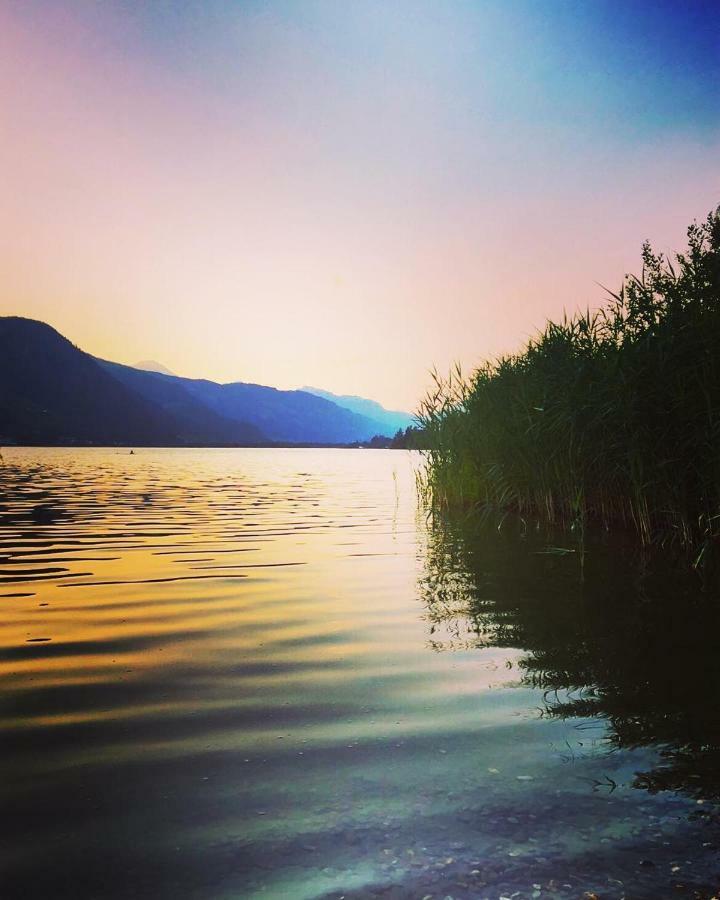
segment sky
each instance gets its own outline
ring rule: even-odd
[[[720,10],[714,2],[651,0],[412,0],[184,0],[0,0],[0,314],[42,319],[92,354],[125,363],[154,358],[178,374],[291,388],[307,385],[370,397],[392,408],[414,409],[429,385],[431,368],[446,372],[456,360],[468,371],[486,358],[517,349],[547,319],[603,303],[603,285],[617,290],[625,273],[638,270],[642,240],[667,253],[683,247],[687,225],[720,203]]]

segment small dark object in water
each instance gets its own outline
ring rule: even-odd
[[[650,860],[648,859],[644,859],[639,862],[640,866],[647,867],[654,867],[655,864]]]

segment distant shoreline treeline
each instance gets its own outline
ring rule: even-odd
[[[377,435],[365,442],[356,442],[348,446],[355,448],[368,449],[396,449],[415,450],[426,449],[424,441],[424,435],[421,429],[416,426],[411,425],[404,429],[398,429],[392,438],[387,437],[383,435]]]
[[[3,447],[8,448],[111,449],[131,449],[135,448],[152,449],[425,449],[422,431],[413,425],[405,429],[399,429],[394,436],[376,435],[367,441],[346,443],[296,442],[260,442],[251,444],[231,443],[172,443],[129,441],[110,443],[67,441],[18,442],[6,439],[0,447],[0,461],[2,461],[1,451]]]
[[[644,244],[642,275],[629,276],[603,309],[552,322],[520,352],[485,364],[466,379],[458,369],[447,379],[436,377],[436,389],[424,399],[419,417],[429,451],[424,484],[436,507],[469,506],[580,529],[593,522],[609,528],[628,527],[646,544],[682,547],[697,565],[720,536],[720,207],[704,221],[688,228],[688,249],[670,261]]]

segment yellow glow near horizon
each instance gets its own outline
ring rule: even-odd
[[[487,356],[515,348],[548,317],[603,301],[598,281],[616,289],[625,271],[638,270],[640,242],[648,236],[663,251],[682,247],[685,225],[707,213],[719,195],[717,127],[654,127],[645,138],[623,139],[601,120],[578,122],[551,112],[539,123],[532,110],[542,98],[566,91],[557,80],[526,85],[517,64],[492,57],[482,41],[525,40],[499,5],[487,5],[483,30],[469,31],[471,12],[464,3],[390,8],[377,4],[350,5],[342,16],[329,4],[211,5],[196,21],[150,21],[139,6],[39,3],[6,5],[0,12],[3,189],[0,207],[0,313],[41,318],[92,354],[127,363],[151,357],[180,375],[298,387],[305,384],[372,397],[394,408],[415,409],[433,366],[445,371],[456,358],[471,367]]]

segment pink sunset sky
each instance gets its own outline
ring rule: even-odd
[[[701,16],[651,20],[643,31],[620,3],[362,2],[59,3],[9,0],[0,6],[1,164],[0,313],[46,320],[81,348],[120,363],[155,358],[178,374],[291,388],[306,384],[374,398],[393,408],[415,409],[434,365],[443,372],[457,359],[468,369],[485,358],[517,347],[548,317],[603,302],[601,283],[617,290],[624,272],[637,271],[642,240],[666,252],[683,247],[686,226],[720,201],[720,134],[713,49]]]

